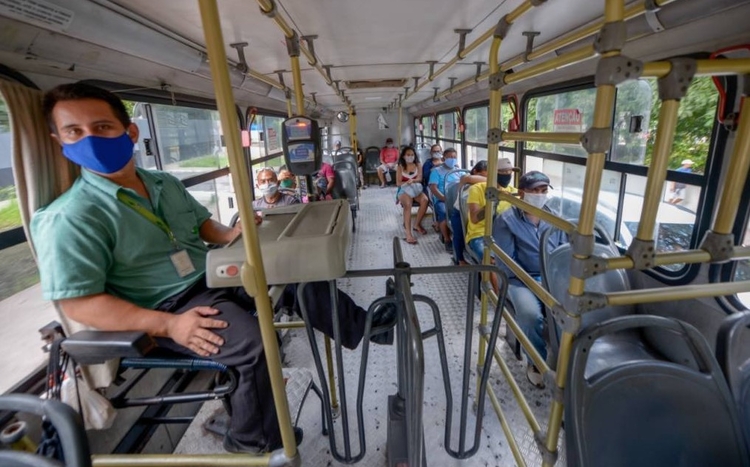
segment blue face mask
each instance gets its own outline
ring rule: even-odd
[[[121,170],[132,159],[134,144],[127,132],[117,138],[109,138],[97,136],[88,136],[83,138],[75,143],[63,144],[63,154],[71,161],[87,169],[97,173],[110,174]]]
[[[457,159],[455,158],[446,158],[444,161],[444,165],[449,168],[454,168],[457,162]]]

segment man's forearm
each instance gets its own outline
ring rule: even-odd
[[[169,324],[175,315],[168,313],[143,308],[109,294],[102,293],[83,297],[60,300],[59,305],[66,316],[73,320],[100,330],[109,331],[142,331],[157,337],[168,337]]]
[[[208,219],[201,225],[199,234],[202,240],[208,243],[222,245],[224,245],[232,241],[239,233],[239,228],[231,228],[224,225],[211,219]]]

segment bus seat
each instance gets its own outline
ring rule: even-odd
[[[344,199],[348,200],[352,216],[352,230],[356,231],[356,215],[359,205],[358,199],[357,180],[358,179],[357,172],[356,163],[348,159],[340,159],[334,163],[333,167],[336,175],[334,183],[333,194],[334,199]]]
[[[0,411],[20,412],[32,414],[45,418],[55,429],[59,438],[66,464],[56,460],[27,452],[7,449],[0,450],[0,465],[11,467],[90,467],[92,463],[89,445],[82,421],[78,413],[66,404],[55,400],[42,399],[34,395],[22,394],[9,394],[0,396]]]
[[[546,230],[540,239],[540,264],[543,287],[550,292],[554,298],[561,302],[567,296],[570,277],[572,250],[569,242],[552,248],[549,243],[550,236],[559,229],[551,228]],[[631,285],[625,270],[618,269],[605,272],[587,279],[585,285],[585,291],[590,292],[606,293],[631,290]],[[623,316],[636,313],[636,306],[622,306],[612,307],[608,306],[582,315],[582,328],[591,324],[619,316]],[[595,233],[594,256],[603,257],[612,257],[619,256],[619,251],[607,232],[600,225],[595,225]],[[559,348],[559,330],[555,324],[553,315],[547,310],[547,325],[549,332],[549,344],[553,356],[557,355]]]
[[[750,311],[738,312],[727,317],[720,327],[716,354],[730,388],[738,409],[745,436],[747,446],[750,450]]]
[[[456,183],[449,183],[445,184],[443,193],[445,194],[446,199],[445,203],[447,216],[450,217],[454,208],[454,204],[459,194],[459,184],[458,182],[462,176],[470,174],[470,173],[467,169],[452,169],[445,177],[446,182],[450,176],[452,179],[456,179]],[[450,222],[448,224],[450,227]]]
[[[377,174],[377,168],[382,164],[380,160],[380,148],[373,146],[366,148],[364,158],[365,156],[365,175],[368,176]],[[391,171],[391,180],[395,181],[395,169]]]
[[[583,329],[574,340],[565,397],[566,452],[569,466],[643,467],[670,466],[695,467],[711,465],[732,466],[748,465],[748,455],[735,405],[717,362],[703,336],[692,326],[673,319],[647,315],[630,315],[611,319]],[[630,358],[605,361],[594,372],[590,371],[590,359],[602,337],[620,334],[628,335],[644,329],[657,329],[681,337],[699,364],[699,369],[670,359],[647,348],[644,340],[635,348]]]
[[[430,146],[424,143],[420,143],[417,147],[416,152],[418,159],[422,165],[426,162],[431,158]]]

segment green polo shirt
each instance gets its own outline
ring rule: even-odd
[[[167,173],[137,169],[139,176],[148,190],[151,200],[141,197],[134,191],[120,186],[105,178],[84,170],[71,188],[48,206],[37,211],[32,218],[31,235],[36,249],[44,299],[55,300],[86,296],[105,292],[146,308],[151,308],[187,288],[203,276],[205,269],[207,248],[199,236],[199,226],[212,216],[208,210],[192,197],[177,178]],[[117,194],[121,189],[167,222],[180,247],[188,252],[196,271],[181,279],[169,257],[176,250],[165,232],[117,198]]]

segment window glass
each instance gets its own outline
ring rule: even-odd
[[[506,103],[508,102],[503,102],[501,106],[501,129],[504,131],[508,131],[509,126],[509,122],[513,117],[513,113],[511,107]],[[500,144],[501,147],[515,148],[516,143],[511,141],[502,141]]]
[[[467,145],[467,159],[469,168],[470,168],[479,161],[483,160],[487,160],[487,148]]]
[[[0,250],[0,298],[0,316],[8,318],[0,332],[1,351],[4,357],[0,359],[0,394],[6,391],[25,377],[45,361],[46,357],[39,345],[37,330],[57,317],[50,303],[42,301],[37,268],[28,244],[25,242]],[[0,233],[15,229],[20,229],[22,225],[11,165],[11,137],[9,117],[4,100],[0,96]],[[21,313],[25,313],[23,319],[8,319]]]
[[[692,82],[685,97],[680,102],[677,125],[674,142],[669,160],[669,169],[676,169],[680,167],[683,160],[688,159],[693,160],[692,173],[703,173],[705,169],[709,151],[711,133],[713,128],[718,101],[718,93],[710,77],[697,77]],[[656,80],[648,80],[652,88],[654,106],[652,106],[645,163],[648,166],[651,162],[653,144],[655,140],[659,113],[661,104],[658,98],[658,92]]]
[[[221,128],[218,112],[210,110],[168,105],[152,104],[152,109],[162,165],[163,169],[182,179],[213,171],[228,166],[228,158]]]
[[[414,132],[416,144],[418,145],[423,143],[423,139],[421,130],[420,129],[421,118],[418,118],[414,119]]]
[[[484,106],[485,107],[473,108],[466,110],[465,115],[465,136],[467,142],[486,143],[487,141],[488,123],[488,107]],[[476,159],[480,161],[484,159]]]
[[[237,211],[237,206],[236,199],[230,175],[226,175],[186,188],[196,200],[210,211],[213,219],[224,224],[228,224],[232,217]]]
[[[263,116],[256,115],[253,121],[249,124],[250,140],[250,150],[251,160],[254,160],[262,158],[266,156],[265,135],[263,121]]]
[[[263,116],[267,156],[282,152],[282,124],[285,118],[268,116]]]
[[[148,122],[148,104],[123,101],[130,112],[132,122],[136,124],[139,130],[139,136],[134,148],[134,155],[136,159],[136,166],[148,169],[157,169],[155,153],[155,144],[153,140]]]
[[[460,140],[460,134],[455,111],[445,114],[438,115],[438,129],[440,140]]]
[[[676,251],[689,249],[696,219],[695,207],[700,196],[701,188],[697,186],[685,185],[684,190],[684,201],[680,203],[674,203],[672,190],[672,182],[666,182],[657,214],[655,231],[656,235],[656,251]],[[627,175],[626,190],[622,223],[627,232],[621,236],[618,243],[623,247],[627,247],[632,239],[636,236],[641,214],[646,184],[646,177]],[[678,270],[682,268],[681,264],[665,266],[668,270]]]
[[[617,90],[616,109],[611,160],[617,162],[641,165],[645,164],[647,143],[654,99],[659,99],[652,88],[653,80],[633,80],[618,86]]]
[[[750,280],[750,259],[743,259],[736,264],[734,280],[739,281],[745,281]],[[750,292],[744,292],[737,295],[739,300],[746,306],[750,306]],[[742,246],[750,246],[750,225],[747,225],[743,237]]]
[[[434,140],[436,136],[436,132],[433,127],[434,119],[433,115],[423,116],[422,120],[424,127],[424,134],[425,138],[430,138],[430,140]]]
[[[578,90],[531,98],[527,104],[527,131],[554,132],[585,132],[592,124],[596,92],[595,88]],[[585,157],[587,152],[578,144],[526,143],[527,149]]]

